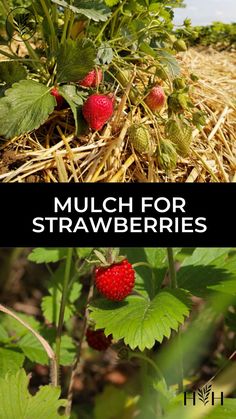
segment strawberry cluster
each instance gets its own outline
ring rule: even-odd
[[[110,300],[117,301],[121,301],[131,293],[133,289],[135,282],[135,272],[132,266],[126,258],[117,263],[113,263],[109,266],[100,266],[95,269],[95,283],[96,287],[101,294],[105,297]],[[93,330],[90,326],[86,333],[86,338],[87,342],[90,347],[99,351],[103,351],[107,349],[111,344],[112,340],[112,335],[106,336],[103,329]]]
[[[109,95],[95,93],[90,95],[83,105],[82,110],[83,115],[90,129],[100,131],[112,116],[114,111],[114,98]],[[98,69],[94,69],[87,74],[82,80],[78,81],[79,85],[84,88],[97,88],[101,84],[103,77],[103,72],[99,67]],[[57,104],[56,110],[61,109],[64,100],[57,87],[55,85],[51,90],[51,94],[55,97]]]

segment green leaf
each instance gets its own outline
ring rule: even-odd
[[[17,344],[27,358],[34,362],[44,365],[48,365],[48,358],[46,353],[44,349],[40,343],[35,337],[33,334],[28,333],[28,334],[24,336],[19,340]]]
[[[106,5],[110,7],[112,7],[116,5],[121,1],[119,0],[105,0]]]
[[[76,347],[71,337],[67,335],[63,335],[61,340],[60,361],[60,365],[65,366],[71,366],[75,358],[76,354]],[[56,332],[55,328],[43,328],[45,329],[41,330],[41,334],[48,342],[55,351],[56,347]]]
[[[74,343],[73,342],[72,338],[66,335],[63,335],[61,341],[60,363],[60,365],[65,366],[71,366],[75,358],[76,354],[76,347]],[[55,350],[56,348],[56,344],[54,344],[53,346]]]
[[[44,419],[47,417],[51,419],[59,419],[69,417],[64,415],[63,416],[58,413],[58,409],[66,405],[66,400],[59,400],[60,394],[60,388],[56,387],[48,386],[41,387],[34,397],[28,392],[29,378],[23,368],[16,374],[12,374],[0,379],[0,417],[6,419],[11,419],[15,418],[20,419],[33,419],[31,418]]]
[[[166,249],[160,248],[122,248],[121,253],[127,256],[128,260],[133,264],[138,262],[142,262],[150,265],[150,267],[144,266],[139,266],[135,268],[136,273],[135,280],[135,290],[144,295],[148,295],[151,299],[155,296],[161,285],[166,274],[167,264]]]
[[[0,324],[0,342],[4,342],[2,343],[9,341],[9,337],[7,332],[5,328],[3,327],[1,323]]]
[[[85,259],[89,257],[93,249],[94,248],[76,248],[76,250],[77,254],[80,259]]]
[[[92,42],[88,40],[76,40],[78,41],[67,40],[60,48],[58,54],[57,60],[58,64],[57,73],[57,79],[59,83],[64,83],[72,81],[76,82],[83,79],[94,67],[95,63],[96,55],[96,50]]]
[[[123,418],[125,409],[126,408],[126,404],[128,400],[127,394],[122,390],[113,386],[106,386],[104,391],[96,396],[95,400],[95,404],[94,415],[95,419],[100,419]]]
[[[49,291],[51,295],[43,297],[41,304],[41,308],[44,316],[46,320],[50,323],[58,323],[60,307],[62,296],[61,292],[57,289],[53,295],[53,289],[51,288],[50,287]],[[64,317],[65,322],[69,320],[73,314],[74,313],[74,309],[71,305],[67,304],[65,308],[65,312]]]
[[[112,62],[113,58],[113,51],[109,44],[103,43],[98,49],[97,57],[96,59],[96,63],[99,65],[109,64]]]
[[[177,77],[180,73],[180,68],[178,63],[175,57],[166,51],[164,50],[158,50],[157,52],[158,58],[161,64],[167,66],[170,74],[173,78]]]
[[[192,254],[185,259],[181,266],[184,267],[184,266],[199,265],[209,265],[214,264],[217,259],[223,256],[224,257],[228,254],[230,249],[228,248],[196,248]]]
[[[21,324],[16,320],[10,316],[8,316],[4,314],[0,316],[0,321],[2,325],[8,333],[8,335],[12,337],[11,338],[15,340],[20,338],[25,335],[29,333],[26,327]],[[17,312],[17,316],[27,323],[28,324],[36,331],[38,331],[40,326],[40,323],[32,316],[27,315],[20,313]]]
[[[76,282],[73,284],[68,297],[70,302],[71,303],[75,303],[78,298],[80,297],[82,288],[82,284],[78,282]]]
[[[165,266],[167,266],[167,252],[165,248],[144,248],[145,253],[147,258],[147,262],[154,268],[161,268]]]
[[[92,1],[86,0],[76,0],[73,2],[73,6],[64,0],[52,0],[52,2],[69,9],[74,13],[83,15],[89,19],[90,19],[96,22],[102,21],[106,21],[110,15],[111,13],[109,8],[107,8],[103,1],[97,0],[90,0]]]
[[[224,399],[224,404],[223,406],[219,405],[217,406],[213,409],[205,416],[203,417],[206,419],[233,419],[235,418],[236,406],[236,400],[234,399]]]
[[[0,63],[0,82],[4,82],[9,85],[11,85],[14,83],[26,78],[27,76],[27,72],[26,70],[20,63],[11,61],[3,61],[1,62]]]
[[[78,134],[78,107],[82,106],[87,94],[81,91],[78,91],[77,87],[73,85],[64,85],[59,87],[59,92],[64,98],[69,105],[73,114],[74,117],[76,130],[76,134]]]
[[[54,263],[59,261],[60,260],[65,258],[67,253],[67,248],[35,248],[30,254],[27,259],[38,264],[43,263]]]
[[[236,295],[236,255],[229,257],[229,248],[196,248],[190,257],[189,255],[183,262],[180,269],[177,274],[177,279],[179,286],[188,290],[193,294],[202,297],[214,290],[219,291],[233,295]]]
[[[22,366],[24,361],[24,355],[16,351],[8,349],[2,348],[0,348],[0,377],[4,377],[8,372],[14,373],[18,371]],[[1,412],[1,407],[0,410]]]
[[[180,324],[184,323],[184,317],[189,314],[189,302],[187,294],[182,289],[174,290],[166,289],[158,294],[152,301],[148,299],[137,296],[128,296],[125,301],[118,303],[103,300],[99,300],[90,305],[91,312],[90,317],[96,322],[96,328],[100,328],[105,329],[106,335],[112,334],[115,339],[124,339],[125,343],[133,349],[137,347],[142,351],[146,348],[151,349],[156,341],[162,342],[164,337],[170,338],[171,330],[177,330]]]
[[[56,102],[54,97],[50,93],[50,89],[44,85],[32,80],[22,80],[18,83],[15,83],[11,88],[5,91],[5,97],[0,99],[0,135],[1,135],[7,138],[12,138],[18,135],[24,134],[36,129],[46,121],[49,115],[53,112]]]

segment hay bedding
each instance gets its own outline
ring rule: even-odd
[[[207,114],[207,124],[201,131],[195,130],[190,156],[185,159],[179,158],[176,169],[168,175],[158,169],[156,158],[152,155],[140,155],[133,150],[128,141],[127,131],[131,121],[137,121],[152,126],[152,138],[153,144],[164,135],[157,123],[153,125],[153,120],[149,114],[143,118],[138,108],[134,108],[127,114],[126,95],[120,99],[112,123],[107,126],[102,133],[91,133],[75,138],[74,133],[73,119],[68,111],[55,112],[51,117],[49,122],[32,134],[19,137],[4,143],[0,146],[0,182],[177,182],[236,182],[236,58],[233,52],[218,52],[210,48],[198,48],[179,55],[184,74],[191,85],[190,73],[195,73],[200,79],[194,83],[194,88],[192,96],[195,104]]]

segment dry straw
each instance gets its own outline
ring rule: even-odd
[[[0,143],[0,182],[142,182],[236,182],[236,57],[234,52],[218,52],[210,48],[198,48],[179,55],[184,76],[187,78],[189,85],[194,85],[192,92],[192,99],[199,109],[205,112],[207,116],[207,123],[201,132],[195,130],[190,155],[185,159],[179,158],[177,166],[173,172],[166,174],[158,168],[156,158],[152,153],[141,155],[135,152],[128,140],[128,131],[131,121],[151,126],[153,148],[164,135],[163,129],[154,122],[152,116],[148,114],[142,118],[139,108],[135,107],[129,113],[127,108],[128,99],[127,90],[121,99],[112,122],[100,133],[91,133],[76,138],[73,133],[74,129],[73,120],[68,111],[55,112],[51,117],[50,123],[42,127],[37,131],[29,135],[24,135],[7,142]],[[200,78],[197,82],[192,82],[190,78],[192,72]]]

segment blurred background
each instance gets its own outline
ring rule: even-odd
[[[236,21],[236,0],[185,0],[184,3],[187,6],[184,8],[179,8],[175,10],[175,17],[174,21],[176,25],[181,25],[186,17],[191,18],[193,25],[206,25],[210,24],[215,21],[220,21],[226,23],[232,23]]]

